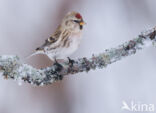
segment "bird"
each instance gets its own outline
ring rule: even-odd
[[[45,41],[42,45],[37,48],[36,48],[35,52],[28,57],[29,58],[35,55],[40,54],[44,54],[48,56],[50,60],[54,61],[54,60],[58,59],[62,59],[69,58],[69,56],[75,52],[79,47],[82,37],[83,26],[86,24],[83,19],[80,13],[79,12],[71,11],[73,12],[68,12],[64,17],[54,33],[47,39]]]

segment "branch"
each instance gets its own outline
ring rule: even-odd
[[[155,28],[142,33],[140,34],[142,35],[138,35],[138,37],[123,44],[118,46],[118,47],[105,50],[105,52],[98,55],[94,55],[93,54],[91,58],[84,58],[64,60],[61,64],[56,62],[51,66],[46,68],[41,69],[37,69],[29,65],[25,64],[23,64],[20,60],[18,56],[8,56],[4,55],[0,56],[0,72],[2,72],[2,76],[3,76],[7,79],[12,79],[20,81],[18,82],[24,81],[31,84],[39,86],[46,85],[50,84],[58,80],[62,80],[62,78],[66,75],[75,74],[81,72],[87,72],[91,70],[94,70],[98,68],[102,68],[107,67],[107,65],[111,64],[124,58],[131,55],[135,54],[137,51],[142,49],[150,45],[153,45],[156,41],[156,30]]]

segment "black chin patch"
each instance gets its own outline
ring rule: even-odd
[[[80,24],[80,30],[84,29],[83,28],[82,24],[81,26]]]

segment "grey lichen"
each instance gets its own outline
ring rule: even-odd
[[[8,55],[9,56],[4,55],[0,56],[0,72],[2,72],[2,76],[7,79],[12,79],[17,80],[21,82],[22,81],[35,85],[39,86],[46,85],[50,84],[58,80],[62,80],[62,79],[65,75],[74,74],[81,72],[87,72],[91,70],[95,70],[97,68],[102,68],[107,67],[108,64],[111,64],[122,59],[122,58],[135,54],[137,51],[155,43],[156,41],[156,32],[155,28],[144,32],[136,38],[118,46],[118,47],[105,50],[105,52],[98,55],[94,55],[93,54],[91,58],[83,58],[75,59],[63,60],[65,61],[61,63],[55,62],[52,66],[42,69],[37,69],[29,65],[21,63],[18,56],[14,56]]]

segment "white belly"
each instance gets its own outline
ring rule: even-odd
[[[80,44],[81,39],[81,35],[77,36],[78,35],[70,37],[69,38],[71,42],[68,48],[59,48],[52,52],[48,53],[48,57],[53,60],[54,58],[59,59],[64,59],[68,57],[75,52],[78,48]]]

